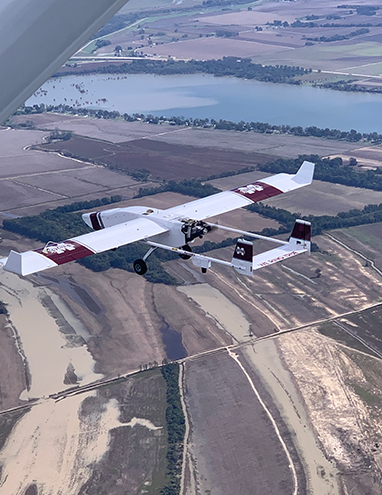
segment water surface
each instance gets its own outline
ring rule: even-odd
[[[277,125],[305,126],[316,126],[320,128],[335,128],[348,131],[353,128],[361,132],[375,132],[382,133],[382,95],[363,93],[352,93],[283,84],[264,83],[229,77],[220,78],[209,75],[165,76],[139,74],[137,75],[107,75],[71,76],[50,80],[27,101],[27,105],[42,103],[56,105],[61,103],[81,108],[85,107],[119,111],[121,113],[139,113],[156,115],[206,118],[218,120],[266,122]]]

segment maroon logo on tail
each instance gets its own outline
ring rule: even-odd
[[[253,252],[253,244],[250,242],[243,240],[239,239],[236,246],[233,256],[233,258],[241,260],[246,261],[252,262]]]

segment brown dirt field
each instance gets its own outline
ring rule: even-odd
[[[176,145],[148,139],[143,139],[116,144],[110,143],[75,136],[67,142],[40,145],[39,148],[52,151],[67,151],[77,156],[91,159],[108,166],[117,167],[122,170],[133,170],[145,169],[149,170],[154,180],[160,179],[173,180],[179,180],[193,178],[205,178],[212,174],[238,170],[257,163],[265,163],[269,161],[271,156],[267,154],[251,153],[246,153],[235,151],[219,150],[189,146]]]
[[[27,378],[24,366],[16,347],[12,329],[5,315],[0,315],[0,361],[1,365],[0,384],[0,410],[7,409],[21,404],[19,397],[21,393],[27,386]]]
[[[190,59],[195,58],[196,53],[203,53],[202,59],[217,59],[224,56],[249,57],[258,56],[260,55],[264,57],[270,56],[275,54],[279,54],[287,50],[291,50],[291,48],[280,45],[278,46],[264,44],[232,38],[228,39],[224,38],[212,38],[190,40],[150,47],[146,47],[142,50],[145,54],[150,55],[169,56],[180,59]]]
[[[273,427],[238,366],[226,352],[220,353],[192,360],[185,365],[185,383],[187,391],[186,402],[191,421],[191,435],[192,455],[196,477],[195,481],[201,493],[218,493],[222,495],[243,494],[282,495],[293,492],[293,483],[285,454],[275,434]]]
[[[270,135],[266,134],[192,128],[179,126],[161,125],[152,125],[141,122],[129,122],[78,117],[64,116],[57,114],[38,114],[33,116],[34,126],[52,130],[57,127],[64,130],[70,130],[79,135],[102,140],[106,139],[113,143],[118,143],[143,139],[147,138],[172,144],[234,150],[242,152],[256,152],[277,157],[295,157],[299,154],[317,154],[321,156],[349,153],[359,148],[359,143],[353,143],[328,140],[311,137],[304,137],[276,134]],[[16,116],[15,122],[24,122],[28,119],[24,116]],[[362,151],[370,148],[362,146]]]

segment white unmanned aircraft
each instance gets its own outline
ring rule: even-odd
[[[310,252],[310,241],[311,223],[297,219],[288,242],[207,222],[208,218],[311,184],[315,164],[305,161],[295,175],[282,173],[227,191],[222,192],[178,206],[164,210],[140,206],[118,208],[83,214],[83,219],[87,225],[93,228],[93,232],[60,242],[49,242],[42,248],[22,253],[11,251],[8,257],[0,260],[0,265],[5,270],[24,276],[76,260],[138,241],[144,242],[150,247],[143,259],[137,259],[133,265],[136,273],[142,275],[147,271],[146,260],[155,249],[160,248],[176,252],[184,259],[192,258],[192,263],[205,273],[213,262],[233,267],[240,273],[251,276],[255,270],[306,252]],[[238,239],[231,261],[225,261],[194,253],[189,244],[208,233],[214,228],[218,228],[252,238],[261,238],[281,245],[277,248],[255,255],[253,253],[253,243],[244,239]]]

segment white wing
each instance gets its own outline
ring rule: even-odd
[[[102,252],[135,242],[167,231],[167,229],[162,227],[146,218],[141,218],[101,230],[80,236],[57,243],[50,242],[43,248],[22,253],[11,251],[8,258],[0,260],[0,266],[2,265],[3,269],[21,275],[27,275],[63,264],[72,261],[80,259],[93,254]]]
[[[169,218],[191,218],[197,220],[203,220],[256,202],[261,201],[286,192],[311,184],[313,178],[314,168],[314,164],[310,162],[304,161],[297,173],[293,175],[283,173],[275,175],[229,191],[226,191],[165,210],[164,215]]]

